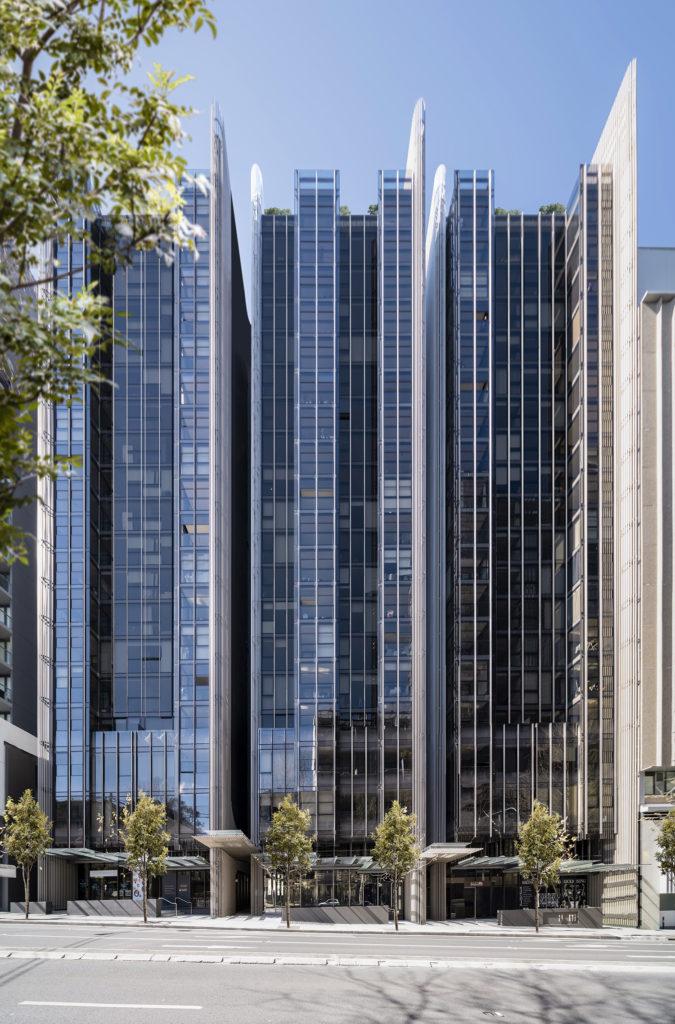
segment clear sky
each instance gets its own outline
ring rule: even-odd
[[[192,139],[185,150],[192,165],[208,164],[208,105],[215,97],[223,111],[245,281],[250,279],[250,166],[255,161],[262,167],[265,205],[292,206],[294,168],[340,168],[342,202],[358,213],[377,200],[377,169],[403,166],[413,107],[418,96],[426,99],[428,203],[436,166],[495,168],[496,205],[534,211],[544,202],[568,200],[580,163],[589,160],[630,57],[638,60],[638,132],[639,244],[675,244],[673,182],[675,162],[674,0],[333,0],[211,0],[219,23],[219,37],[178,35],[165,39],[153,55],[166,67],[196,76],[183,94],[201,113],[189,123]]]

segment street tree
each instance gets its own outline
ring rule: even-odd
[[[30,894],[30,876],[33,866],[52,844],[51,823],[38,804],[30,789],[26,789],[18,801],[14,801],[11,797],[7,798],[4,814],[4,826],[1,831],[1,843],[7,853],[21,869],[24,887],[25,919],[29,918]]]
[[[661,871],[665,874],[670,874],[675,876],[675,808],[672,808],[665,818],[661,827],[660,833],[656,841],[656,852],[655,857]]]
[[[123,808],[120,835],[128,856],[127,863],[132,872],[137,873],[141,880],[143,896],[142,904],[144,921],[147,922],[147,905],[148,883],[151,878],[165,874],[170,837],[166,830],[166,806],[140,791],[138,801],[133,809],[129,803]]]
[[[310,811],[300,809],[291,796],[287,794],[282,800],[277,810],[273,813],[271,823],[265,837],[264,847],[269,861],[270,869],[278,873],[284,879],[285,893],[285,913],[286,927],[290,928],[291,887],[293,883],[301,880],[310,869],[313,838],[309,833],[311,822]]]
[[[520,871],[522,878],[532,884],[535,898],[535,929],[539,932],[540,889],[554,886],[559,880],[561,862],[565,859],[570,859],[570,838],[566,832],[563,820],[558,814],[551,814],[545,805],[535,799],[529,820],[520,826],[517,844],[517,851],[521,862]]]
[[[176,89],[188,80],[155,64],[145,84],[137,84],[131,71],[168,30],[197,31],[205,26],[215,34],[215,22],[205,0],[0,0],[0,559],[27,558],[22,532],[12,521],[12,510],[33,499],[25,482],[69,470],[74,459],[36,452],[31,429],[40,402],[71,403],[80,401],[84,384],[103,384],[96,359],[101,346],[114,336],[112,315],[103,284],[116,267],[129,262],[137,250],[155,250],[169,261],[177,248],[192,248],[204,232],[185,217],[182,184],[191,180],[206,190],[206,181],[189,178],[179,147],[186,136],[182,121],[192,110],[177,100]]]
[[[373,852],[374,860],[392,881],[394,921],[396,932],[399,928],[398,919],[399,888],[400,884],[417,863],[420,851],[415,839],[416,816],[408,813],[407,808],[395,800],[374,832],[372,837],[374,841]]]

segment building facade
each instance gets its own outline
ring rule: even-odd
[[[430,630],[430,664],[439,677],[428,681],[430,692],[444,692],[445,737],[435,742],[445,758],[445,834],[434,839],[481,847],[483,857],[466,857],[447,872],[445,901],[440,880],[432,882],[434,915],[474,913],[477,871],[481,876],[481,912],[489,914],[519,901],[515,839],[536,798],[565,817],[581,862],[604,865],[603,903],[607,916],[622,924],[636,921],[636,827],[628,806],[636,795],[635,718],[630,716],[640,677],[629,666],[637,648],[638,566],[630,552],[637,536],[634,517],[637,403],[633,388],[638,370],[635,319],[635,69],[631,63],[591,164],[582,164],[569,202],[528,214],[496,208],[493,171],[457,171],[448,192],[444,167],[437,174],[427,244],[427,358],[437,369],[429,388],[430,462],[444,480],[430,491],[429,546],[444,553],[444,570],[430,565],[431,593],[446,595],[445,630]],[[443,429],[446,440],[446,464],[439,459],[431,434]],[[573,899],[594,887],[579,867]],[[631,796],[616,800],[623,779]],[[444,571],[446,586],[432,576]]]
[[[42,542],[51,575],[51,622],[40,653],[49,666],[39,695],[50,711],[41,739],[52,754],[41,779],[44,804],[53,796],[55,848],[43,875],[53,898],[122,894],[131,879],[115,871],[121,809],[144,791],[166,805],[172,854],[179,858],[161,884],[164,898],[204,908],[227,900],[210,876],[223,873],[223,853],[216,848],[209,859],[194,836],[246,826],[247,745],[246,739],[248,651],[245,643],[247,552],[249,334],[222,126],[213,113],[211,164],[205,184],[186,187],[186,215],[204,231],[195,254],[180,250],[171,261],[143,252],[101,285],[110,293],[117,333],[124,341],[102,351],[100,369],[107,383],[85,389],[79,402],[53,409],[51,430],[55,454],[79,456],[80,465],[54,482]],[[63,284],[78,289],[86,256],[73,241],[55,255],[74,275]],[[100,868],[110,853],[110,879],[93,881],[91,868]]]
[[[420,837],[425,829],[425,617],[424,480],[425,396],[423,325],[424,110],[420,102],[415,110],[406,168],[380,172],[376,212],[355,216],[341,208],[338,171],[296,171],[294,213],[264,213],[260,172],[254,168],[253,384],[252,665],[252,840],[260,844],[278,801],[289,791],[311,813],[318,844],[315,900],[347,897],[349,868],[368,859],[373,829],[395,798],[417,813]],[[415,878],[406,897],[410,914],[420,915],[425,894]],[[377,883],[369,879],[362,895],[379,902]]]
[[[642,550],[640,671],[642,684],[640,697],[639,826],[642,924],[648,927],[672,927],[675,923],[675,879],[664,877],[655,861],[655,843],[665,815],[675,807],[675,687],[673,671],[673,643],[675,639],[673,497],[674,479],[673,356],[675,317],[675,249],[638,249],[639,336],[641,360],[640,392],[641,398],[640,449]]]

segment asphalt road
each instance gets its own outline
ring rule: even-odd
[[[613,1024],[644,1022],[670,1024],[675,1020],[675,973],[602,973],[491,969],[347,968],[284,966],[246,966],[156,962],[19,960],[0,960],[0,1021],[21,1024],[157,1024],[195,1022],[207,1024],[448,1024],[471,1024],[493,1020],[511,1024]]]
[[[613,969],[657,967],[661,971],[671,967],[675,980],[675,942],[659,942],[638,939],[624,940],[543,935],[539,938],[531,934],[520,936],[505,935],[437,934],[421,935],[408,933],[382,934],[268,931],[164,928],[151,925],[127,927],[104,924],[48,923],[42,920],[19,923],[0,921],[0,951],[80,952],[174,956],[183,955],[203,955],[215,958],[239,956],[357,958],[414,961],[462,960],[468,963],[502,961],[523,966],[537,964],[566,967],[604,964]]]

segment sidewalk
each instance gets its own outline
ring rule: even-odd
[[[212,918],[200,915],[173,917],[166,916],[149,920],[146,926],[141,919],[93,916],[89,917],[59,913],[47,915],[31,915],[29,924],[73,924],[99,927],[104,924],[120,927],[146,927],[167,929],[206,929],[218,931],[241,930],[264,932],[287,931],[282,915],[278,912],[261,915],[237,915],[221,918]],[[422,925],[400,921],[400,933],[420,935],[458,935],[482,937],[508,936],[513,937],[530,937],[536,934],[534,927],[499,927],[495,919],[475,921],[471,920],[432,922]],[[610,927],[599,929],[546,926],[539,933],[539,939],[567,937],[627,941],[675,942],[675,930],[656,930]],[[291,932],[372,934],[394,934],[394,924],[376,925],[323,924],[311,922],[291,922]],[[0,924],[25,924],[22,914],[0,913]]]

